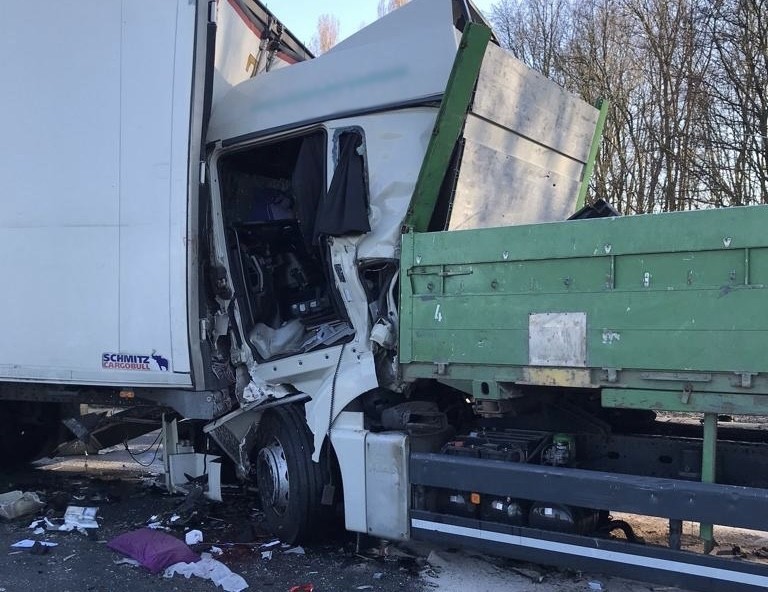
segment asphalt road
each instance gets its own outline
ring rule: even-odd
[[[293,549],[272,543],[276,540],[262,527],[254,493],[233,486],[225,490],[225,503],[186,503],[183,497],[169,496],[152,484],[162,471],[161,456],[149,451],[138,457],[147,467],[137,464],[125,451],[115,450],[105,454],[38,461],[33,467],[10,473],[0,473],[0,493],[16,489],[36,492],[49,504],[42,512],[11,521],[0,520],[0,592],[163,592],[167,591],[208,592],[222,590],[206,579],[156,576],[141,567],[115,563],[123,558],[105,544],[116,535],[146,526],[152,520],[163,522],[171,535],[183,540],[186,531],[193,528],[203,531],[204,541],[196,550],[204,552],[211,543],[224,549],[219,559],[248,582],[248,591],[288,591],[294,586],[312,583],[315,592],[356,590],[422,592],[577,592],[596,590],[615,592],[644,592],[673,589],[592,574],[565,572],[483,555],[464,550],[413,545],[380,547],[379,542],[344,533],[322,544]],[[97,506],[99,528],[90,531],[88,536],[75,532],[47,532],[37,536],[27,527],[35,516],[61,517],[67,505]],[[11,547],[13,543],[26,538],[58,543],[42,555]],[[130,445],[135,454],[146,449],[153,437],[146,437]]]

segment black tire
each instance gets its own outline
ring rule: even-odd
[[[293,544],[311,541],[323,535],[332,521],[333,507],[321,504],[323,488],[328,481],[327,454],[323,450],[320,463],[313,462],[311,457],[314,450],[312,436],[301,410],[293,405],[285,405],[269,411],[262,418],[251,461],[255,467],[258,490],[267,524],[275,535],[284,543]]]

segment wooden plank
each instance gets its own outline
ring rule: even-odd
[[[598,119],[599,111],[540,74],[529,70],[525,65],[497,46],[488,45],[479,78],[472,111],[483,118],[496,122],[505,127],[583,163],[587,161]]]

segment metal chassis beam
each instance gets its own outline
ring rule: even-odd
[[[514,497],[530,500],[625,512],[652,516],[768,531],[768,491],[756,488],[564,468],[426,453],[412,453],[410,459],[410,484]]]
[[[768,569],[763,565],[653,546],[523,528],[458,517],[413,510],[411,514],[411,538],[418,540],[425,540],[475,548],[495,554],[539,563],[543,563],[583,570],[593,570],[646,581],[698,590],[702,592],[756,592],[768,588]]]

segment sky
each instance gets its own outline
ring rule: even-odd
[[[354,33],[364,25],[373,22],[377,17],[378,0],[261,0],[266,5],[286,27],[292,31],[304,44],[309,45],[316,31],[318,18],[322,13],[328,13],[338,17],[340,24],[340,40]],[[474,0],[474,4],[483,12],[488,12],[495,0]]]

